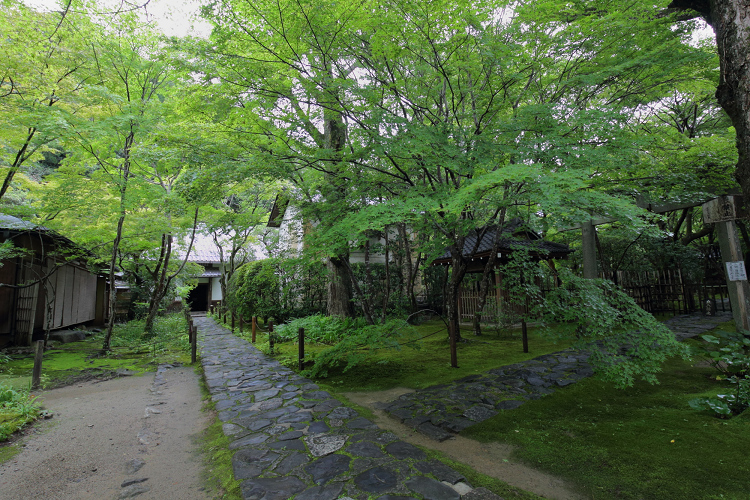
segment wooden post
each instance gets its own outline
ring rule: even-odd
[[[223,324],[226,325],[227,323],[227,316],[226,311],[224,311],[223,316]]]
[[[719,242],[727,283],[731,307],[737,329],[746,332],[750,331],[750,289],[736,226],[735,219],[741,214],[742,202],[739,196],[721,196],[702,205],[704,223],[715,223],[717,228]]]
[[[271,319],[268,324],[268,330],[269,350],[271,355],[275,354],[274,353],[274,345],[273,326],[273,322]]]
[[[197,327],[191,327],[192,332],[191,345],[191,361],[192,363],[196,363],[197,357]]]
[[[525,319],[522,319],[522,324],[521,322],[522,330],[522,334],[523,352],[525,353],[529,353],[528,342],[527,324]]]
[[[35,342],[35,353],[33,370],[32,375],[32,380],[31,389],[38,389],[40,385],[41,379],[42,362],[43,358],[44,348],[44,340],[40,340]]]
[[[251,342],[254,344],[256,341],[256,336],[257,320],[257,316],[253,316],[251,319]]]
[[[243,333],[243,328],[244,324],[243,323],[243,315],[241,314],[239,314],[239,329],[240,333]]]
[[[299,328],[298,335],[298,347],[299,345],[298,356],[299,370],[301,371],[303,369],[304,353],[304,328]]]
[[[233,334],[235,330],[235,316],[234,311],[230,311],[231,323],[231,330]]]

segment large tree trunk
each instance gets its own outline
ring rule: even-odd
[[[337,246],[336,255],[331,257],[327,261],[328,275],[328,315],[347,317],[351,316],[352,307],[351,303],[352,295],[352,277],[348,271],[349,241],[340,241]],[[336,170],[340,167],[335,162],[339,161],[346,144],[346,127],[341,113],[336,111],[338,99],[336,87],[325,88],[327,95],[323,104],[324,114],[324,130],[323,147],[333,152],[332,170]],[[324,193],[326,200],[333,210],[339,213],[343,211],[342,204],[346,203],[347,196],[345,182],[335,175],[327,175],[329,186]],[[332,67],[329,71],[331,79],[335,77]],[[320,222],[328,223],[325,218]]]
[[[340,257],[332,257],[327,260],[328,279],[327,288],[327,312],[328,316],[351,317],[351,278],[344,260],[348,260],[348,255]]]
[[[739,154],[734,177],[740,185],[746,200],[750,200],[750,66],[747,62],[750,58],[750,6],[745,0],[674,0],[669,7],[685,10],[696,10],[715,31],[720,62],[720,79],[716,94],[719,103],[729,116],[736,130],[736,142]]]

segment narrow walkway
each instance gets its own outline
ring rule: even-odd
[[[437,460],[429,460],[422,450],[397,438],[394,434],[383,430],[309,381],[264,355],[248,342],[238,338],[209,318],[196,317],[205,377],[226,435],[234,439],[229,448],[236,451],[232,459],[235,479],[240,480],[243,499],[252,500],[333,500],[378,498],[384,500],[427,498],[435,500],[496,500],[500,498],[484,488],[473,489],[462,475]]]
[[[570,349],[542,356],[527,361],[501,367],[480,375],[473,375],[445,384],[433,386],[403,395],[391,402],[377,403],[377,407],[406,425],[437,441],[443,441],[470,426],[492,417],[502,410],[514,409],[528,401],[536,399],[593,374],[593,370],[587,361],[589,356],[584,352]],[[721,312],[711,317],[695,314],[676,316],[664,322],[680,341],[698,335],[732,319],[731,312]]]

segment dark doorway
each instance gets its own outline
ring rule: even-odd
[[[190,305],[192,311],[207,311],[209,294],[210,288],[208,283],[200,283],[189,293],[187,301]]]

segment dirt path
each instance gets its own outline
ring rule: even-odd
[[[376,408],[375,403],[392,401],[402,394],[414,391],[408,389],[396,388],[391,390],[376,392],[350,392],[341,394],[352,402],[371,409],[376,416],[375,423],[382,429],[389,430],[405,441],[444,453],[448,457],[463,463],[484,474],[501,480],[513,486],[553,500],[582,500],[586,498],[576,492],[562,480],[553,476],[512,461],[509,456],[513,450],[512,446],[495,443],[486,444],[458,436],[443,442],[434,441],[391,418],[383,411]]]
[[[139,499],[209,499],[213,496],[203,489],[203,468],[194,438],[209,424],[210,414],[201,410],[202,403],[197,376],[191,368],[162,368],[156,373],[99,382],[88,382],[40,393],[46,409],[54,413],[53,418],[38,425],[33,434],[24,439],[24,450],[0,467],[0,495],[5,500],[27,500],[31,498],[93,500],[124,498],[135,496]]]

